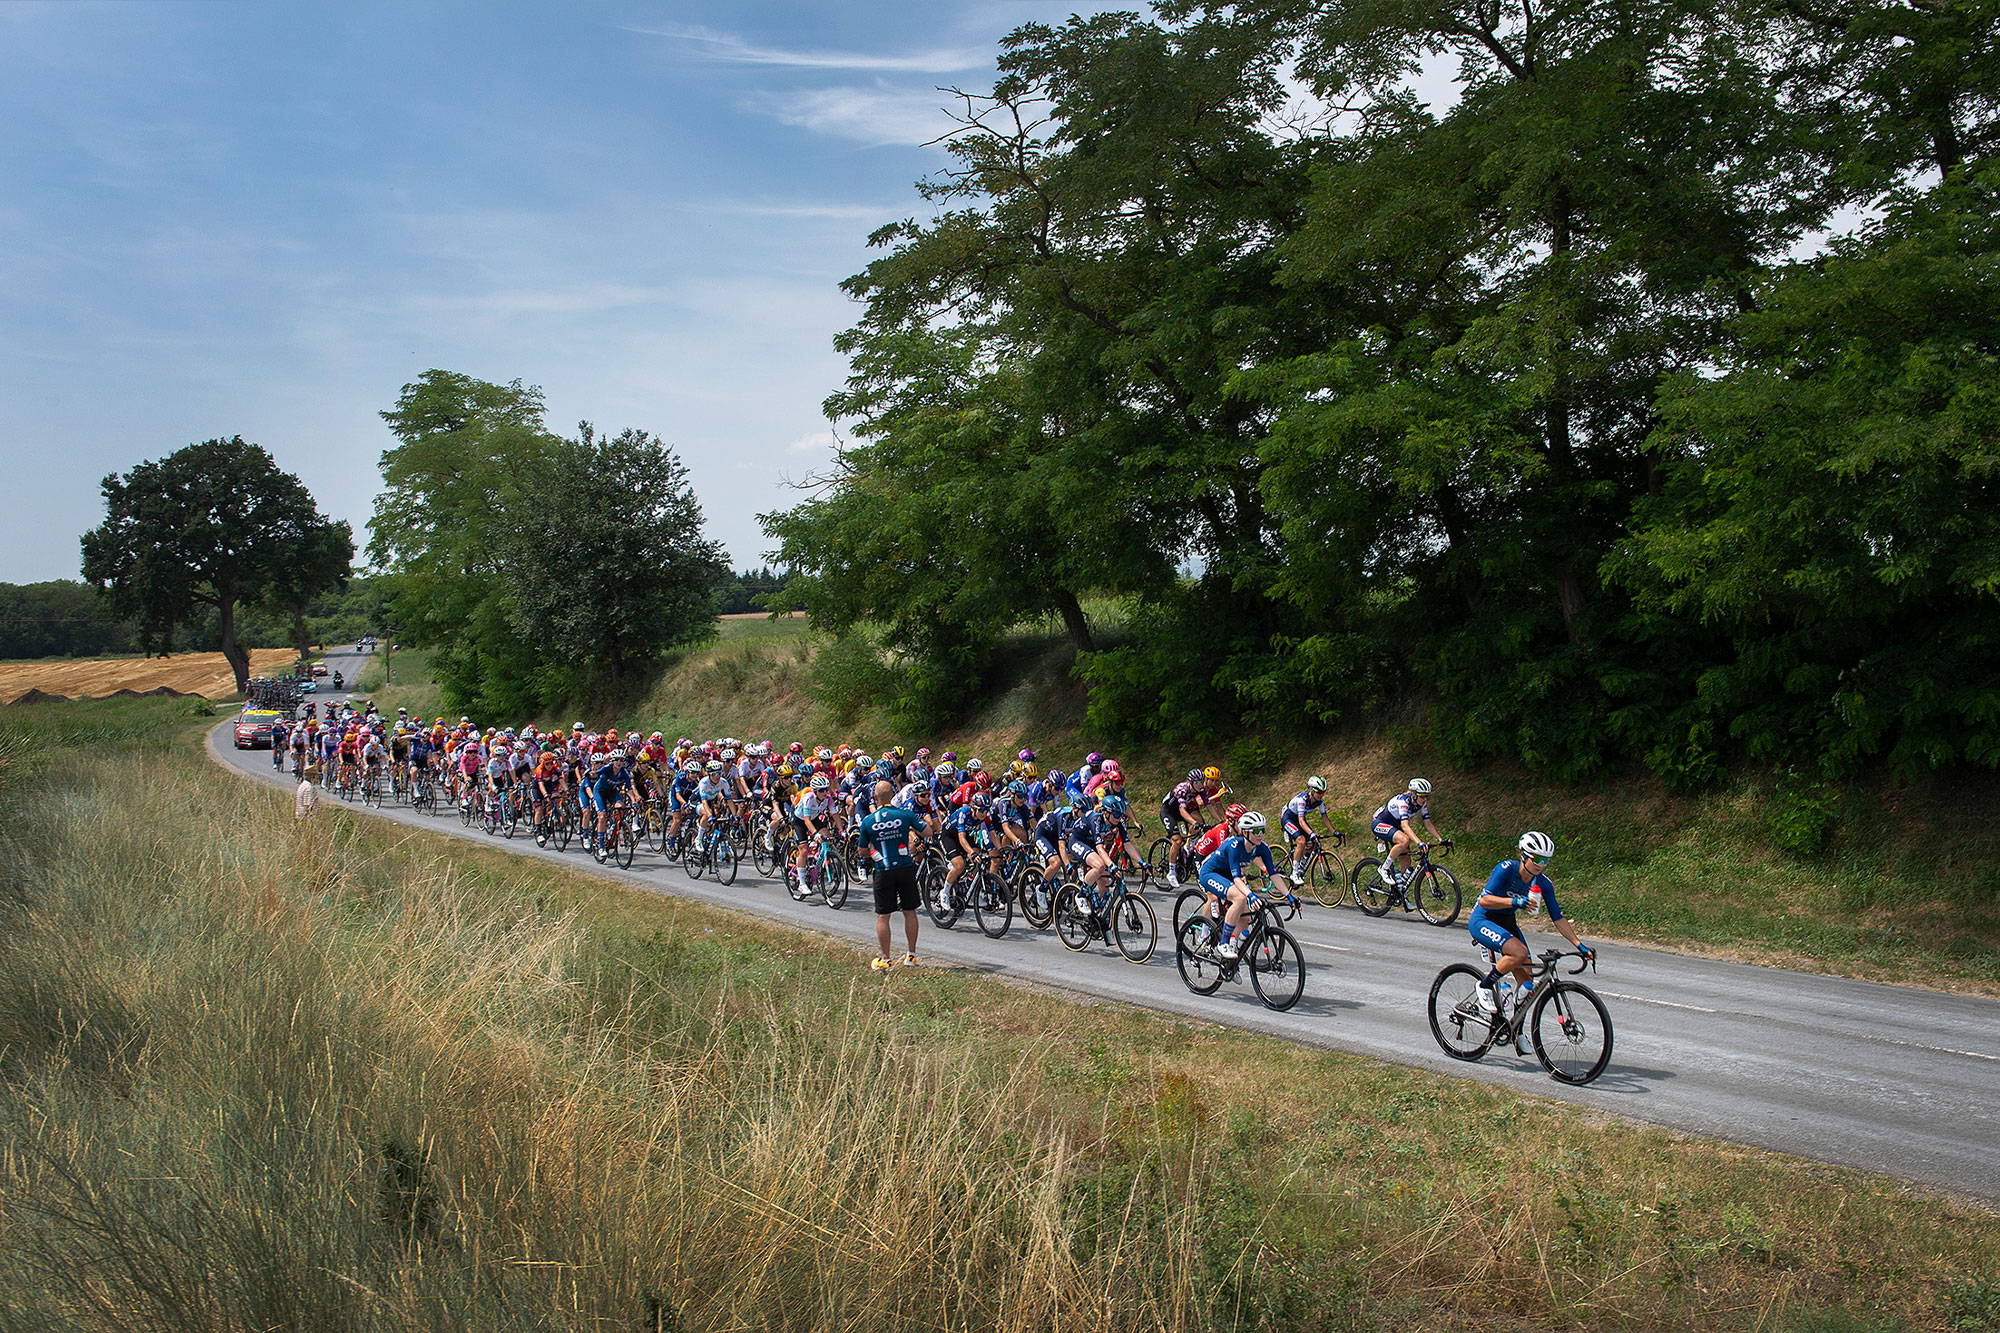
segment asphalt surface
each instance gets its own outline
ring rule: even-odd
[[[1245,982],[1226,983],[1213,997],[1195,996],[1181,982],[1171,943],[1171,901],[1155,897],[1162,943],[1148,964],[1134,966],[1106,948],[1075,954],[1020,921],[1001,940],[988,940],[966,919],[949,932],[924,919],[920,950],[928,964],[957,965],[1480,1080],[1667,1127],[1890,1175],[2000,1206],[2000,1001],[1729,963],[1616,944],[1604,946],[1598,973],[1584,977],[1610,1008],[1616,1037],[1613,1061],[1596,1083],[1574,1089],[1546,1078],[1534,1058],[1497,1049],[1476,1065],[1446,1059],[1430,1035],[1425,1011],[1430,985],[1441,966],[1476,959],[1463,919],[1444,930],[1399,913],[1376,921],[1351,908],[1307,910],[1288,927],[1305,947],[1308,975],[1304,998],[1285,1014],[1267,1011]],[[693,880],[642,848],[630,872],[598,866],[580,849],[562,853],[464,828],[455,816],[426,816],[392,806],[380,816],[658,891],[700,900],[873,946],[873,920],[864,888],[840,912],[793,900],[776,881],[759,879],[746,858],[734,887]],[[257,779],[290,782],[272,770],[268,751],[234,751],[226,726],[209,738],[214,755]],[[367,658],[349,651],[324,659],[351,681]],[[1553,933],[1530,938],[1534,948],[1565,946]],[[1462,883],[1486,868],[1457,866]]]

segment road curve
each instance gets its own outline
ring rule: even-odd
[[[971,930],[939,931],[926,918],[921,947],[927,961],[961,965],[1500,1085],[1639,1120],[1893,1176],[2000,1206],[2000,1001],[1758,967],[1612,944],[1590,983],[1610,1006],[1616,1030],[1615,1058],[1602,1078],[1585,1088],[1569,1088],[1544,1078],[1533,1058],[1496,1053],[1475,1066],[1449,1060],[1436,1049],[1424,1013],[1429,984],[1441,966],[1474,958],[1463,924],[1441,931],[1413,918],[1370,919],[1351,909],[1310,909],[1290,927],[1307,949],[1306,995],[1290,1013],[1269,1013],[1245,985],[1231,984],[1207,999],[1187,992],[1175,968],[1162,899],[1162,946],[1147,965],[1133,965],[1102,949],[1073,955],[1048,934],[1016,927],[998,942]],[[630,872],[597,866],[587,855],[539,849],[528,839],[500,840],[462,827],[459,821],[390,807],[379,816],[660,892],[671,893],[871,945],[873,925],[864,890],[841,913],[793,901],[776,882],[758,879],[746,863],[733,888],[693,880],[643,850]],[[236,751],[224,726],[209,735],[212,755],[248,776],[281,783],[266,751]],[[325,659],[351,680],[366,658],[335,652]]]

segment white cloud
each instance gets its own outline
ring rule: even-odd
[[[785,124],[872,147],[923,145],[952,130],[956,123],[943,109],[953,100],[952,94],[937,89],[905,90],[848,86],[769,95],[752,100],[749,105]]]
[[[887,55],[829,50],[790,50],[756,45],[734,35],[698,27],[628,27],[624,30],[647,35],[664,37],[692,45],[704,57],[725,62],[816,69],[846,69],[891,72],[943,72],[987,67],[993,59],[990,47],[939,49],[896,55]]]
[[[829,429],[803,434],[792,441],[787,447],[787,452],[794,455],[814,455],[838,448],[839,440],[835,432]]]

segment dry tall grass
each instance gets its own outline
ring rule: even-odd
[[[922,1329],[1737,1328],[1828,1332],[2000,1325],[2000,1218],[1873,1179],[1626,1124],[1423,1073],[1112,1007],[1074,1005],[959,972],[868,977],[850,951],[335,811],[298,828],[284,800],[165,750],[124,766],[86,756],[124,713],[47,715],[60,763],[0,765],[0,1329]]]
[[[449,860],[393,869],[356,846],[357,828],[332,818],[292,828],[261,792],[240,831],[216,824],[203,776],[153,758],[125,785],[78,776],[42,796],[32,840],[10,847],[0,991],[0,1070],[7,1082],[0,1273],[9,1326],[118,1329],[671,1327],[1100,1329],[1207,1325],[1188,1192],[1206,1187],[1196,1154],[1154,1162],[1082,1229],[1070,1194],[1075,1160],[1098,1149],[1065,1127],[1022,1120],[972,1050],[952,1055],[885,1040],[869,997],[821,1010],[717,971],[695,972],[599,947],[573,912],[479,906]],[[1003,1078],[1031,1106],[1040,1075],[1024,1061]]]

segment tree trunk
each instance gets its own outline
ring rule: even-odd
[[[1061,615],[1072,643],[1080,653],[1096,651],[1087,619],[1078,599],[1074,594],[1065,588],[1056,588],[1053,593],[1056,607]]]
[[[303,606],[293,608],[292,613],[293,629],[296,649],[301,662],[310,657],[311,649],[308,637],[308,629]]]
[[[218,599],[219,633],[221,650],[233,671],[237,693],[247,694],[249,675],[249,656],[237,637],[235,628],[236,614],[235,598],[223,596]]]
[[[1583,641],[1578,622],[1587,605],[1587,596],[1582,579],[1574,568],[1563,570],[1558,582],[1558,594],[1567,635],[1572,644],[1581,645]]]

